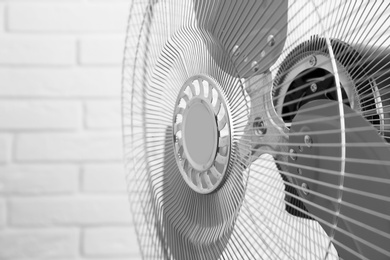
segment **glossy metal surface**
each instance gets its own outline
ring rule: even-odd
[[[192,77],[185,82],[180,90],[175,104],[176,108],[173,118],[174,140],[175,157],[182,176],[188,185],[195,191],[202,194],[206,194],[212,192],[217,189],[223,180],[230,160],[231,140],[231,128],[229,116],[229,111],[222,93],[216,82],[209,77],[198,75]]]

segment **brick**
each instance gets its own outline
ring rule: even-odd
[[[121,93],[121,69],[119,66],[111,68],[69,68],[65,69],[52,67],[44,69],[40,68],[0,68],[0,80],[1,84],[0,91],[0,96],[9,97],[107,97],[119,97]]]
[[[115,256],[115,258],[109,257],[99,257],[94,260],[142,260],[144,259],[140,256],[142,255],[138,255],[136,256],[116,258]],[[123,1],[121,0],[115,0],[118,1]]]
[[[10,165],[0,166],[0,193],[7,194],[36,194],[34,195],[49,194],[70,193],[78,191],[79,181],[79,168],[75,165],[35,165]]]
[[[120,65],[122,64],[124,49],[125,42],[125,38],[124,34],[119,36],[88,36],[81,38],[80,43],[79,60],[81,64],[109,64]]]
[[[26,3],[22,4],[13,4],[9,6],[8,19],[8,27],[10,31],[37,32],[121,32],[125,32],[127,23],[127,18],[130,5],[126,3],[120,3],[116,4],[108,3],[93,4],[61,3],[50,4],[46,3]]]
[[[89,128],[113,128],[120,131],[122,122],[121,119],[121,104],[120,99],[113,101],[98,100],[90,101],[86,102],[86,126]]]
[[[1,228],[6,226],[6,221],[7,223],[6,216],[7,212],[6,211],[6,203],[4,199],[0,199],[0,234],[1,232]]]
[[[33,259],[64,258],[69,258],[77,256],[79,245],[78,247],[79,237],[78,230],[74,228],[58,229],[60,228],[55,228],[51,229],[37,229],[7,230],[0,232],[0,259]]]
[[[43,36],[11,35],[7,34],[6,36],[2,35],[0,37],[0,65],[71,65],[75,63],[76,59],[76,49],[75,38],[68,36]],[[24,22],[28,24],[30,23]]]
[[[118,163],[116,164],[94,164],[86,165],[83,170],[82,187],[84,191],[91,192],[126,192],[126,184],[124,172],[124,168],[123,163]]]
[[[5,5],[1,3],[0,4],[0,32],[4,32],[5,28],[4,21],[5,23]]]
[[[35,2],[52,2],[50,3],[57,2],[79,2],[79,3],[85,0],[35,0]],[[28,2],[32,2],[28,0],[0,0],[0,1],[10,3],[17,3]],[[106,0],[102,0],[104,1]]]
[[[119,257],[103,256],[95,257],[81,258],[78,260],[142,260],[144,259],[140,256],[142,255],[133,255],[131,256],[122,256],[124,257],[118,256]],[[117,1],[123,1],[121,0],[114,0]],[[63,259],[66,260],[68,259]]]
[[[131,221],[131,217],[128,199],[126,195],[109,196],[68,196],[46,197],[24,198],[17,198],[9,199],[9,221],[11,225],[20,226],[36,226],[59,225],[94,225],[113,224],[117,225],[121,224],[126,225],[130,225]]]
[[[0,104],[0,129],[11,130],[26,130],[30,129],[34,130],[43,129],[78,129],[82,124],[82,107],[80,102],[74,101],[64,101],[58,100],[54,101],[36,100],[33,101],[29,100],[3,100]]]
[[[75,161],[79,162],[84,161],[92,161],[96,160],[109,161],[117,160],[118,161],[122,159],[122,141],[120,132],[114,132],[110,133],[102,132],[84,132],[82,133],[48,133],[26,134],[20,134],[16,140],[16,159],[20,161]]]
[[[8,162],[11,160],[12,148],[12,136],[7,134],[0,134],[0,163],[3,163]]]
[[[127,2],[127,3],[130,1],[126,0],[89,0],[89,2],[93,3],[94,2],[99,3],[99,2],[101,3],[106,2],[104,3],[119,2]]]
[[[86,256],[135,256],[139,255],[138,245],[137,238],[133,227],[100,227],[98,228],[88,228],[85,230],[82,243],[83,243],[83,250]]]

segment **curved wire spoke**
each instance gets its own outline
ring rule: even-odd
[[[383,1],[313,1],[157,0],[132,0],[123,65],[122,111],[124,151],[130,205],[143,259],[339,259],[390,259],[390,107],[390,33],[390,3]]]

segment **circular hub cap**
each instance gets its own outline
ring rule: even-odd
[[[230,129],[228,112],[223,95],[213,80],[204,76],[197,76],[191,78],[185,82],[179,93],[175,106],[175,110],[173,123],[175,147],[174,148],[176,161],[182,176],[188,185],[194,190],[199,193],[205,194],[214,191],[221,183],[224,177],[228,165],[230,153]]]
[[[183,124],[183,143],[184,151],[193,168],[199,171],[203,171],[210,167],[214,159],[217,146],[217,136],[218,138],[217,124],[214,114],[209,105],[202,98],[195,98],[189,103],[188,108],[184,113]]]

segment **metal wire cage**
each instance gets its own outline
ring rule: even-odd
[[[124,152],[131,209],[143,259],[390,259],[390,212],[389,87],[389,3],[368,1],[241,1],[161,0],[147,1],[133,0],[129,18],[123,68],[122,108]]]

